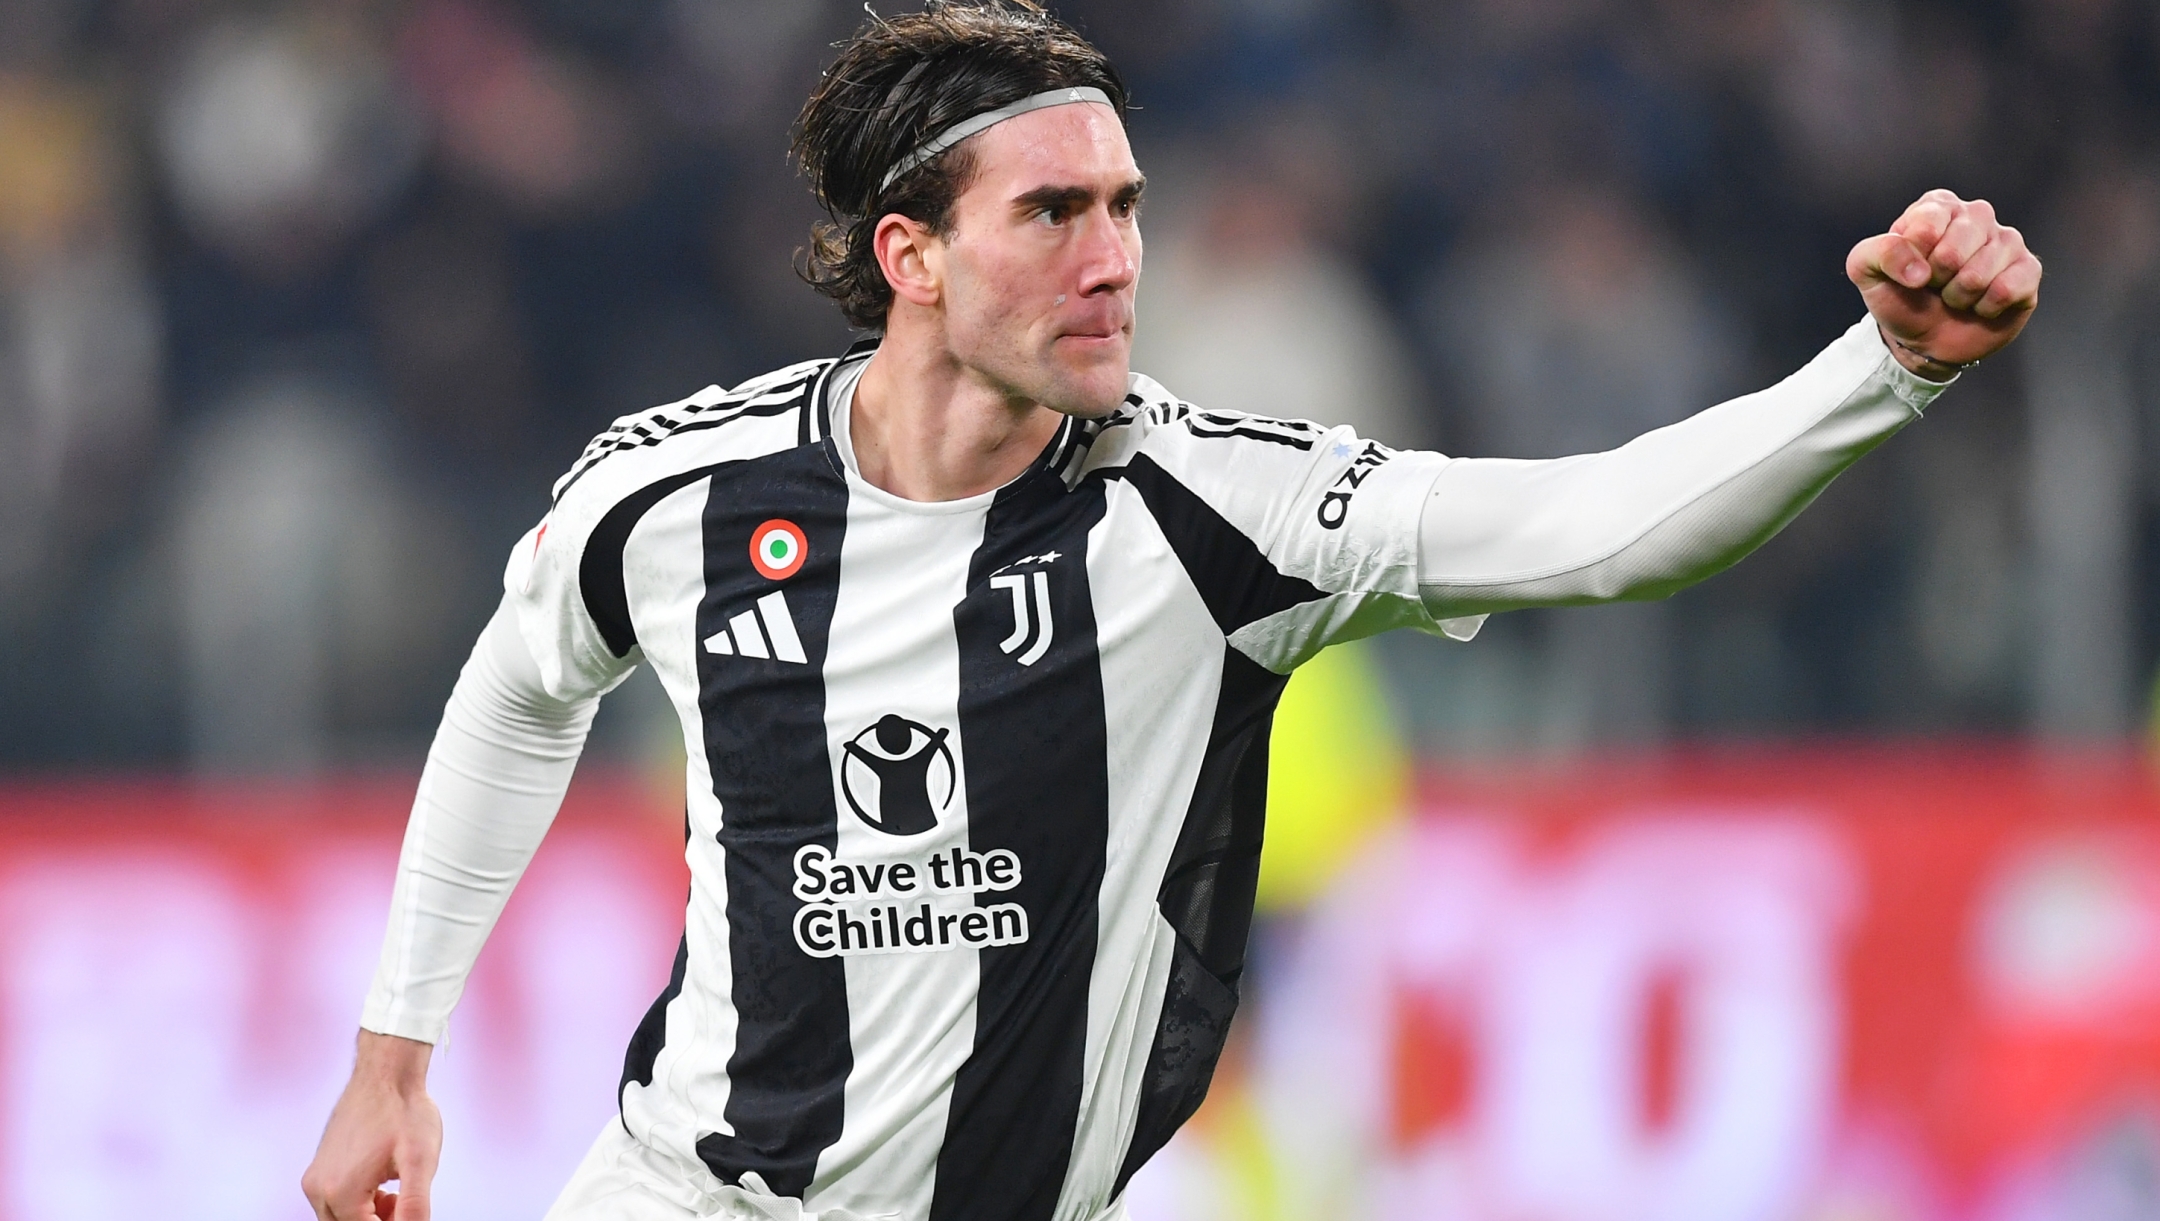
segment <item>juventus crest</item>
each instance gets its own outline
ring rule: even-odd
[[[1012,599],[1013,629],[998,645],[1007,656],[1023,649],[1016,659],[1022,666],[1032,666],[1044,656],[1053,641],[1055,628],[1049,588],[1050,572],[1039,568],[1031,573],[1008,572],[990,577],[990,587],[1007,591]],[[1053,562],[1062,556],[1052,550],[1040,556],[1025,557],[1013,566]]]

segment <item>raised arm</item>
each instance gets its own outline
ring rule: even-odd
[[[1443,620],[1520,607],[1662,597],[1729,566],[1778,531],[1848,465],[1917,416],[1956,372],[2014,339],[2035,306],[2041,269],[2015,230],[1998,224],[1989,206],[1940,191],[1923,196],[1888,232],[1856,245],[1846,267],[1871,313],[1803,369],[1769,389],[1715,407],[1604,453],[1541,461],[1461,459],[1442,468],[1423,507],[1419,531],[1419,585],[1428,612]]]
[[[482,633],[457,682],[426,762],[401,852],[383,953],[363,1011],[355,1069],[301,1184],[319,1219],[340,1221],[395,1216],[398,1221],[427,1221],[429,1189],[441,1141],[440,1121],[424,1090],[427,1064],[484,942],[557,812],[585,740],[599,698],[565,701],[550,697],[506,599]],[[402,1200],[376,1189],[391,1178],[400,1180]]]
[[[1606,452],[1549,460],[1457,459],[1442,469],[1425,504],[1419,533],[1419,583],[1431,614],[1444,619],[1522,607],[1661,597],[1727,567],[1782,528],[1844,468],[1918,415],[1943,387],[1910,374],[1891,357],[1872,320],[1863,320],[1804,368],[1772,388],[1725,403]]]

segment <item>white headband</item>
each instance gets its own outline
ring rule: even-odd
[[[1002,107],[968,118],[948,128],[896,163],[879,185],[879,194],[890,188],[894,181],[965,139],[1005,120],[1036,110],[1054,106],[1089,102],[1112,105],[1111,100],[1102,89],[1091,87],[1059,88],[1027,97]]]

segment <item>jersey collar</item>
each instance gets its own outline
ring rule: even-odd
[[[805,444],[829,440],[831,432],[832,409],[830,395],[837,372],[852,362],[869,358],[882,343],[883,334],[872,334],[853,342],[844,353],[821,372],[812,389],[807,410],[803,413],[800,441]]]

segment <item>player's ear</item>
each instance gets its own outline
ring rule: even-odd
[[[922,224],[901,214],[891,213],[880,220],[873,233],[874,251],[880,266],[897,299],[925,307],[936,306],[941,294],[943,243]]]

